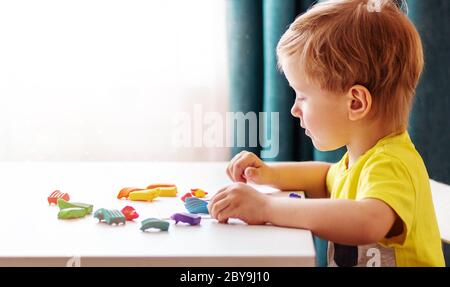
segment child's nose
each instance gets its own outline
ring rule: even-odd
[[[294,103],[294,104],[291,109],[291,114],[295,117],[300,118],[302,115],[301,109]]]

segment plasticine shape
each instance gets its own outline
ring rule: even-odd
[[[67,193],[62,193],[61,191],[57,190],[56,190],[49,195],[51,196],[48,196],[48,203],[51,204],[53,204],[52,203],[56,205],[57,204],[57,200],[60,198],[65,199],[63,200],[69,201],[70,199],[69,194]]]
[[[152,201],[157,197],[159,196],[159,190],[157,189],[145,189],[147,190],[142,190],[134,191],[129,194],[128,199],[132,200],[133,201]]]
[[[152,184],[146,187],[148,188],[145,189],[150,189],[159,188],[164,187],[162,188],[176,187],[176,185],[174,184]]]
[[[171,219],[175,220],[175,224],[177,224],[179,222],[187,223],[190,225],[199,225],[201,221],[201,216],[197,214],[185,213],[176,213],[171,216]]]
[[[139,228],[143,231],[147,231],[146,230],[151,228],[158,229],[161,231],[168,231],[170,224],[169,222],[155,218],[147,218],[141,222],[141,227]]]
[[[147,189],[158,189],[160,192],[159,196],[162,197],[176,197],[177,195],[177,188],[175,184],[152,184],[148,186],[147,185]]]
[[[188,198],[194,196],[190,193],[187,193],[181,197],[181,199],[184,203],[187,197]]]
[[[118,225],[120,223],[126,224],[126,220],[125,217],[120,211],[116,210],[108,210],[104,208],[100,208],[94,213],[94,217],[100,220],[99,221],[99,222],[103,221],[108,224],[110,225],[114,223]]]
[[[127,221],[131,221],[139,217],[139,215],[133,207],[129,206],[125,206],[121,211],[124,215]]]
[[[159,196],[162,197],[176,197],[177,195],[177,187],[158,187],[157,190],[159,190]]]
[[[194,197],[190,197],[185,199],[185,206],[187,210],[191,213],[198,214],[200,213],[205,214],[209,214],[209,212],[207,208],[208,202],[207,202],[204,200]]]
[[[93,209],[93,205],[84,203],[69,202],[63,199],[59,198],[57,201],[57,204],[58,206],[61,210],[69,208],[81,208],[86,209],[87,214],[88,214],[92,213]]]
[[[289,196],[291,198],[300,198],[301,200],[302,196],[296,193],[290,193]]]
[[[86,208],[82,208],[72,207],[74,208],[69,208],[61,209],[58,214],[58,219],[69,219],[80,218],[85,216],[88,214]]]
[[[127,198],[128,198],[130,192],[142,190],[145,190],[141,188],[131,187],[126,187],[122,189],[121,189],[118,195],[117,196],[118,199]]]
[[[203,190],[204,189],[194,188],[196,189],[191,189],[191,194],[196,197],[199,198],[204,198],[208,193]]]

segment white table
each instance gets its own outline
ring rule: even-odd
[[[438,223],[442,240],[446,243],[450,245],[450,186],[442,183],[437,182],[433,180],[430,180],[430,184],[432,192],[433,200]]]
[[[161,163],[139,162],[81,162],[23,163],[0,163],[2,207],[0,213],[2,220],[0,252],[0,266],[64,266],[68,265],[95,266],[263,266],[315,266],[315,254],[311,232],[306,230],[283,228],[271,226],[249,226],[238,220],[233,220],[228,224],[220,224],[214,219],[204,219],[200,226],[175,225],[172,220],[169,232],[143,232],[139,230],[141,220],[150,217],[168,217],[173,213],[186,211],[180,198],[162,198],[150,203],[121,200],[116,199],[117,192],[123,187],[131,186],[144,187],[152,183],[176,183],[179,189],[179,197],[194,187],[202,188],[211,193],[230,183],[225,174],[226,163]],[[120,209],[127,205],[134,206],[140,215],[136,222],[127,222],[125,226],[111,226],[97,221],[92,215],[81,219],[57,220],[58,207],[48,205],[47,196],[56,189],[69,193],[72,201],[94,204],[94,211],[99,208]]]

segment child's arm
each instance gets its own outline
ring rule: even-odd
[[[273,183],[268,185],[281,190],[304,190],[308,198],[328,198],[329,194],[326,185],[326,177],[331,164],[323,162],[296,162],[294,163],[282,163],[270,165],[274,173],[274,178]]]
[[[252,183],[266,185],[283,190],[304,190],[309,198],[324,198],[329,197],[326,185],[326,176],[331,164],[322,162],[299,162],[291,163],[267,164],[260,159],[255,154],[244,151],[235,156],[230,162],[227,168],[227,173],[231,180],[235,182]]]
[[[287,198],[272,198],[268,202],[266,210],[267,222],[271,223],[278,226],[300,228],[311,230],[315,234],[322,238],[345,245],[362,245],[374,243],[379,241],[385,237],[391,229],[397,217],[396,213],[385,202],[375,199],[366,199],[358,201],[352,200],[337,200],[325,199],[303,200],[294,200]]]
[[[238,218],[250,224],[263,224],[270,223],[274,225],[286,227],[308,229],[322,238],[338,243],[348,245],[363,245],[377,242],[386,236],[391,229],[395,229],[400,222],[394,222],[398,217],[394,211],[383,201],[375,199],[352,200],[332,199],[299,199],[272,197],[259,192],[247,184],[238,183],[223,188],[212,198],[208,206],[209,211],[212,217],[223,223],[227,222],[229,218]],[[390,232],[389,236],[401,234],[401,224],[399,230],[393,230],[395,234]]]

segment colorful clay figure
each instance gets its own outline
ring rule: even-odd
[[[176,197],[177,195],[177,188],[175,184],[153,184],[148,186],[147,185],[147,189],[158,189],[159,191],[159,196],[162,197]]]
[[[155,189],[159,190],[159,196],[162,197],[176,197],[177,195],[177,187],[160,187]]]
[[[187,197],[188,198],[194,196],[190,193],[187,193],[181,197],[181,199],[184,203]]]
[[[81,208],[86,210],[86,214],[91,214],[93,210],[93,205],[84,203],[69,202],[63,199],[60,198],[57,200],[57,204],[58,206],[61,210],[71,208]]]
[[[129,206],[125,206],[121,211],[124,215],[127,221],[131,221],[139,217],[139,215],[133,207]]]
[[[152,184],[148,186],[147,186],[146,190],[147,189],[162,188],[160,187],[165,188],[176,187],[176,185],[174,184]]]
[[[190,197],[185,199],[185,206],[187,210],[191,213],[198,214],[200,213],[205,214],[209,214],[209,212],[207,208],[208,202],[207,202],[204,200],[194,197]]]
[[[121,223],[125,224],[126,223],[126,219],[125,217],[120,211],[116,210],[110,210],[102,208],[100,208],[94,213],[94,217],[100,220],[99,221],[99,222],[103,221],[109,225],[113,224],[117,224],[117,225]]]
[[[63,200],[69,201],[70,199],[70,197],[68,193],[64,193],[58,190],[56,190],[49,195],[51,196],[48,196],[48,203],[51,204],[53,204],[52,203],[56,205],[57,204],[57,200],[60,198],[65,199]]]
[[[196,197],[199,198],[204,198],[208,193],[203,190],[204,189],[195,188],[193,189],[191,189],[191,194]]]
[[[157,197],[159,196],[160,191],[157,189],[148,189],[144,190],[140,190],[134,191],[129,193],[128,198],[129,200],[136,201],[152,201]]]
[[[293,192],[289,193],[289,197],[292,198],[298,198],[300,199],[305,197],[304,192],[302,191],[298,192]]]
[[[145,231],[148,229],[158,229],[161,231],[168,231],[170,224],[169,222],[155,218],[147,218],[141,222],[141,227],[139,228],[143,231]]]
[[[118,195],[117,196],[118,199],[127,198],[128,198],[130,192],[142,190],[144,190],[145,189],[134,187],[126,187],[122,189],[121,189]]]
[[[177,189],[176,185],[172,184],[152,184],[145,189],[134,187],[126,187],[120,190],[117,196],[118,200],[124,198],[134,201],[153,201],[157,196],[164,197],[177,197]]]
[[[176,213],[171,216],[172,221],[173,220],[175,220],[175,224],[177,224],[179,222],[187,223],[190,225],[199,225],[201,221],[201,216],[197,214],[185,213]]]
[[[80,218],[85,216],[88,214],[88,210],[85,208],[80,208],[75,207],[71,208],[65,208],[60,210],[58,214],[58,219],[69,219]]]

